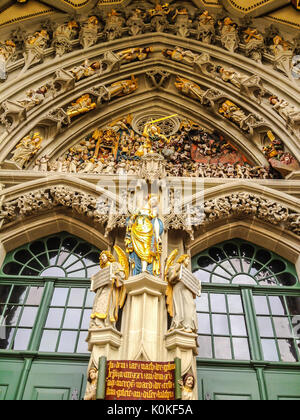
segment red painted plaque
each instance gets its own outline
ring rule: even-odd
[[[108,361],[106,381],[106,400],[175,400],[175,364],[171,362],[159,362],[131,361]]]

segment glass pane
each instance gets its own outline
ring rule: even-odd
[[[209,336],[199,336],[198,339],[198,344],[199,348],[198,349],[199,353],[198,356],[202,358],[213,358],[212,349],[211,337]]]
[[[295,315],[297,316],[293,316],[291,320],[292,321],[292,325],[294,337],[299,338],[300,338],[300,316],[299,316]]]
[[[55,288],[51,303],[51,306],[65,306],[68,293],[69,289],[67,288]]]
[[[243,316],[239,316],[231,315],[230,318],[231,327],[231,331],[232,335],[243,336],[247,336],[247,332],[244,318]]]
[[[89,327],[90,322],[91,318],[90,319],[91,313],[92,311],[89,309],[85,310],[84,311],[83,316],[81,324],[81,329],[88,329]]]
[[[50,308],[47,319],[45,327],[48,328],[59,328],[61,327],[61,323],[64,311],[64,309],[52,308]]]
[[[13,286],[13,290],[9,300],[9,303],[21,304],[24,303],[24,300],[26,296],[27,287],[21,286]]]
[[[68,304],[68,306],[81,307],[83,306],[83,302],[84,300],[86,289],[72,288],[70,294]]]
[[[243,270],[245,273],[249,273],[251,264],[251,260],[246,258],[243,258],[242,261]]]
[[[197,271],[193,273],[195,277],[201,281],[203,283],[208,283],[210,282],[210,278],[211,274],[210,273],[203,270],[197,270]]]
[[[210,321],[209,314],[199,314],[199,313],[197,314],[198,318],[198,332],[202,334],[210,334],[211,332]]]
[[[296,277],[291,274],[287,272],[277,275],[277,277],[281,285],[282,284],[284,286],[294,286],[297,282],[297,281]]]
[[[209,254],[215,261],[219,262],[227,258],[224,252],[219,248],[212,248],[209,250]]]
[[[259,317],[257,318],[260,332],[260,335],[263,337],[274,337],[273,327],[272,326],[271,319],[266,317]]]
[[[271,259],[271,255],[268,251],[264,250],[261,250],[257,251],[255,258],[264,265]]]
[[[86,276],[86,271],[84,270],[80,270],[78,271],[72,272],[68,272],[67,276],[69,277],[76,278],[86,278],[87,274]]]
[[[31,330],[29,329],[20,329],[20,327],[17,331],[15,338],[13,343],[12,350],[25,350],[27,349],[31,333]]]
[[[273,315],[286,315],[286,312],[284,302],[284,297],[274,296],[269,296],[269,300],[271,308],[271,311]]]
[[[212,316],[213,326],[213,330],[214,334],[227,335],[229,335],[229,333],[227,315],[219,315],[213,314]]]
[[[233,338],[233,343],[235,359],[238,360],[250,360],[250,356],[248,340],[244,338]]]
[[[62,331],[62,332],[58,349],[58,352],[69,353],[74,353],[75,349],[75,345],[77,336],[77,332],[73,331]]]
[[[264,296],[253,296],[255,305],[256,313],[260,315],[265,315],[263,314],[269,315],[269,310],[267,300],[268,299]]]
[[[236,273],[234,269],[230,263],[229,261],[223,261],[220,265],[223,269],[228,271],[229,272],[231,276],[235,275]]]
[[[19,325],[21,326],[32,327],[34,324],[38,309],[37,307],[25,307],[23,311]]]
[[[229,257],[234,257],[239,256],[239,254],[238,249],[236,245],[231,243],[227,243],[229,244],[225,244],[223,248],[226,253],[228,256]]]
[[[213,283],[224,284],[229,284],[230,280],[228,279],[223,278],[225,277],[220,277],[216,275],[213,275],[212,278],[211,282]]]
[[[43,287],[31,287],[29,291],[28,297],[27,297],[26,301],[26,305],[35,305],[39,306],[41,301],[44,289]]]
[[[79,339],[76,352],[79,353],[89,353],[88,348],[88,343],[84,340],[86,340],[88,334],[87,331],[81,331],[79,335]]]
[[[225,297],[225,295],[221,294],[212,294],[211,292],[210,296],[211,308],[212,312],[220,312],[227,313]]]
[[[84,268],[84,264],[80,261],[81,262],[78,262],[66,268],[66,271],[69,272],[70,272],[83,269]]]
[[[99,253],[93,252],[91,252],[83,258],[87,266],[92,265],[93,265],[97,264],[99,269]]]
[[[289,319],[285,317],[274,317],[273,319],[276,333],[277,335],[277,337],[292,337],[291,330],[289,323]]]
[[[279,359],[276,347],[275,340],[265,339],[261,339],[263,350],[264,355],[264,359],[267,361],[279,361]]]
[[[22,265],[15,262],[10,262],[5,265],[3,269],[3,273],[7,275],[18,275],[21,270],[23,267]]]
[[[62,268],[54,266],[53,267],[49,267],[45,269],[45,270],[40,273],[40,276],[49,277],[55,277],[62,278],[66,277],[65,271]]]
[[[295,347],[294,341],[292,340],[278,340],[278,342],[281,358],[283,362],[295,362],[297,361],[297,357]]]
[[[25,263],[31,259],[32,259],[33,255],[27,250],[24,250],[24,249],[15,253],[14,258],[15,260],[24,264]]]
[[[288,310],[291,316],[292,315],[300,315],[300,297],[286,297],[286,299]]]
[[[63,326],[64,329],[78,329],[81,315],[81,309],[67,309],[66,312],[64,321]]]
[[[208,294],[206,293],[202,293],[201,297],[196,297],[196,309],[197,311],[208,312],[209,310],[208,298]]]
[[[232,355],[230,343],[230,339],[229,338],[221,337],[214,337],[215,358],[220,359],[232,359]]]
[[[254,247],[248,244],[242,244],[240,247],[241,255],[242,257],[246,257],[250,259],[252,259],[252,258],[254,254]]]
[[[227,295],[229,311],[231,313],[243,313],[243,309],[241,297],[238,295]]]
[[[16,326],[19,318],[22,307],[20,306],[8,306],[5,312],[5,316],[2,319],[2,320],[1,324],[4,325],[12,326]]]
[[[57,342],[59,331],[47,330],[46,329],[43,333],[42,339],[40,345],[39,350],[45,352],[55,352]]]
[[[29,248],[35,256],[36,255],[41,254],[45,252],[45,247],[43,242],[39,241],[32,243]]]
[[[62,248],[70,252],[71,252],[76,245],[77,244],[77,240],[76,239],[71,237],[68,237],[64,239],[62,244]]]
[[[214,270],[214,274],[217,275],[222,276],[228,279],[229,278],[231,277],[229,273],[224,270],[224,269],[219,266]]]
[[[36,259],[32,259],[28,264],[29,267],[34,269],[38,271],[44,270],[42,269],[44,268]]]
[[[81,255],[79,256],[81,257],[85,255],[91,251],[91,246],[89,244],[83,243],[81,243],[75,248],[74,253]]]
[[[232,280],[232,284],[244,284],[255,285],[257,284],[255,280],[250,276],[246,274],[239,274]]]
[[[282,272],[286,270],[286,264],[279,260],[273,260],[272,262],[268,264],[268,266],[271,270],[274,273],[278,273]]]
[[[214,266],[215,266],[215,262],[209,257],[205,256],[201,257],[197,260],[198,265],[200,268],[204,268],[210,271],[211,271]]]
[[[52,237],[47,240],[47,246],[49,250],[55,250],[59,249],[61,241],[59,237]]]
[[[15,330],[14,328],[8,327],[0,327],[0,349],[5,350],[5,349],[9,349],[11,343]]]
[[[7,299],[11,289],[11,286],[9,285],[0,285],[0,303],[6,303]]]

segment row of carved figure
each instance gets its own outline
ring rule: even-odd
[[[97,130],[69,149],[65,155],[50,161],[50,156],[44,155],[37,158],[33,167],[33,171],[50,171],[74,173],[131,175],[140,173],[141,165],[140,160],[150,152],[162,155],[167,175],[179,176],[246,178],[261,178],[265,179],[276,177],[276,173],[269,168],[253,167],[238,149],[217,132],[211,133],[206,132],[198,125],[190,121],[183,121],[176,134],[172,135],[168,138],[163,134],[159,125],[146,123],[142,135],[138,134],[132,127],[132,116],[128,116],[120,120],[114,122],[102,130]],[[277,139],[270,130],[264,139],[265,145],[262,151],[265,155],[271,167],[281,172],[282,166],[286,171],[282,176],[299,168],[298,161],[286,150],[282,141]],[[20,168],[26,167],[40,150],[42,145],[42,136],[37,132],[22,139],[13,152],[10,161],[15,163]]]
[[[257,61],[261,61],[263,57],[273,63],[275,68],[285,72],[291,74],[293,52],[300,42],[296,38],[293,43],[283,39],[278,30],[272,25],[266,29],[264,34],[255,28],[234,22],[229,16],[219,20],[215,18],[206,11],[194,13],[186,8],[175,9],[157,4],[155,9],[149,10],[135,9],[124,11],[112,10],[102,19],[95,15],[80,23],[74,20],[61,24],[50,22],[45,23],[42,29],[38,30],[34,34],[29,34],[20,29],[13,32],[11,38],[1,44],[0,54],[5,62],[17,59],[19,55],[23,54],[25,59],[25,68],[43,61],[47,48],[52,47],[58,57],[73,50],[78,43],[84,48],[88,48],[99,42],[111,41],[126,36],[134,36],[148,32],[169,32],[183,38],[192,38],[207,44],[219,45],[231,52],[239,52]]]
[[[74,89],[76,83],[83,79],[97,75],[100,76],[114,69],[119,68],[121,64],[138,60],[142,61],[148,58],[153,50],[152,46],[143,48],[131,48],[117,52],[107,52],[102,59],[90,63],[86,61],[81,65],[69,69],[56,71],[55,76],[41,87],[28,90],[25,97],[15,101],[9,100],[3,102],[0,106],[0,120],[9,132],[26,118],[29,111],[61,93]],[[300,110],[289,104],[286,100],[282,99],[265,89],[259,76],[243,74],[232,68],[220,66],[207,53],[197,54],[191,51],[177,47],[173,49],[162,50],[163,55],[173,61],[182,63],[192,67],[215,80],[224,82],[239,90],[241,94],[259,102],[266,97],[266,105],[270,105],[283,119],[290,130],[297,135],[300,135]],[[203,88],[191,80],[178,76],[174,85],[181,93],[198,101],[205,106],[215,107],[215,111],[237,125],[242,131],[251,132],[260,123],[255,115],[247,113],[238,106],[229,100],[221,102],[225,96],[220,90]],[[66,110],[65,122],[70,117],[95,109],[96,105],[86,93]],[[95,91],[98,101],[103,99],[109,100],[117,94],[121,95],[118,84],[114,90],[114,84],[106,91],[102,87],[102,96],[99,100],[98,90]],[[137,87],[124,82],[123,95],[129,93]],[[156,84],[154,71],[146,73],[148,77]],[[172,74],[166,73],[161,80],[169,79]]]
[[[300,236],[300,214],[279,203],[274,200],[263,198],[254,193],[238,193],[224,196],[214,200],[204,201],[203,206],[191,205],[188,209],[182,207],[182,201],[178,202],[179,198],[171,200],[169,212],[164,221],[165,229],[183,229],[191,233],[192,228],[198,228],[206,224],[235,215],[255,217],[259,219],[275,225],[283,224],[284,228]],[[125,213],[120,213],[116,210],[112,211],[114,207],[109,199],[79,192],[68,187],[57,186],[21,195],[13,200],[4,201],[1,208],[0,217],[5,224],[43,212],[58,207],[70,208],[75,212],[92,219],[97,223],[107,223],[107,230],[126,226],[126,218],[132,214],[127,212],[129,207],[134,212],[134,205],[130,196],[121,198],[125,205]],[[111,228],[110,217],[113,222]]]

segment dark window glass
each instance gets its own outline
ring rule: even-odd
[[[22,265],[15,262],[10,262],[5,265],[3,269],[4,274],[9,275],[18,275],[21,270],[23,266]]]
[[[64,239],[62,245],[63,249],[70,252],[73,250],[77,243],[77,241],[76,239],[71,237],[68,237]]]
[[[89,262],[89,264],[88,265],[92,263],[95,264],[99,264],[99,253],[92,252],[90,253],[89,254],[85,256],[85,260]]]
[[[279,260],[273,260],[268,266],[274,274],[275,273],[279,273],[285,270],[286,269],[286,265],[281,261]]]
[[[208,269],[214,266],[215,264],[213,260],[211,258],[204,256],[205,257],[200,257],[197,262],[198,262],[199,267]]]
[[[91,246],[87,244],[83,243],[81,244],[80,244],[75,248],[74,253],[81,255],[79,256],[83,256],[85,255],[89,252],[91,251]]]
[[[291,274],[287,272],[277,275],[277,277],[280,283],[284,286],[293,286],[295,285],[297,281],[296,277]]]
[[[263,264],[263,265],[267,264],[270,259],[272,258],[270,253],[268,251],[264,250],[258,250],[255,256],[256,260],[257,260]]]
[[[61,241],[59,237],[52,237],[54,238],[49,238],[47,241],[47,246],[49,250],[57,250],[61,247],[60,246]]]
[[[242,244],[240,248],[242,257],[246,257],[252,259],[255,250],[253,249],[255,248],[248,244]]]
[[[21,250],[17,252],[16,252],[14,256],[14,257],[17,261],[21,263],[25,263],[32,258],[32,254],[27,250]]]
[[[300,297],[287,297],[286,299],[289,312],[292,315],[300,315]]]
[[[38,241],[33,243],[29,246],[29,247],[33,254],[36,255],[46,252],[44,243],[40,241]]]
[[[27,288],[28,287],[22,286],[13,286],[13,288],[9,301],[9,303],[14,304],[22,304],[24,301],[26,296]]]
[[[29,267],[25,267],[20,274],[26,276],[38,276],[39,272],[39,271],[32,269]]]
[[[239,255],[238,248],[235,244],[229,243],[227,244],[225,244],[223,248],[226,253],[228,257],[235,257]]]
[[[219,262],[227,258],[224,252],[219,248],[212,248],[209,250],[209,254],[215,261]]]
[[[7,299],[11,289],[11,286],[9,285],[0,285],[0,303],[6,303]]]

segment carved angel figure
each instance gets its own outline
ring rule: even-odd
[[[102,270],[110,267],[110,278],[101,279],[101,271],[97,276],[101,281],[97,284],[95,281],[95,275],[92,279],[92,286],[94,283],[97,291],[91,317],[92,320],[91,327],[96,327],[100,328],[112,326],[115,328],[116,323],[118,320],[118,313],[125,303],[126,295],[126,290],[123,282],[129,277],[129,265],[125,252],[119,247],[115,245],[114,249],[118,256],[118,262],[113,256],[110,251],[103,251],[100,256],[100,266]]]
[[[190,259],[189,255],[183,255],[174,263],[179,251],[176,249],[169,256],[166,263],[164,276],[165,280],[168,284],[166,294],[167,298],[166,302],[167,304],[168,312],[172,318],[172,321],[170,330],[181,330],[188,333],[197,332],[198,327],[197,322],[196,308],[194,300],[196,296],[186,285],[183,280],[183,276],[182,272],[184,267],[186,270],[189,265]],[[198,293],[200,295],[200,283]]]

